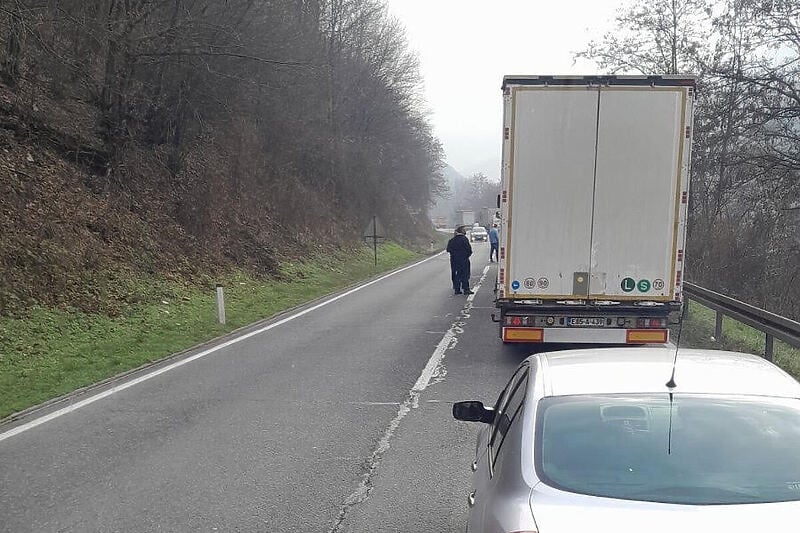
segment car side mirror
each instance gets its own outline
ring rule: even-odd
[[[494,409],[485,407],[480,401],[464,401],[454,403],[452,411],[455,419],[463,421],[476,422],[481,422],[490,424],[494,421],[495,413]]]

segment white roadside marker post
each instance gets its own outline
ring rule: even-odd
[[[221,284],[217,284],[216,287],[217,312],[218,318],[218,322],[223,325],[226,323],[225,310],[224,295],[223,288]]]

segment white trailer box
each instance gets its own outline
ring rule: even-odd
[[[501,310],[501,336],[505,342],[556,342],[629,343],[668,342],[667,320],[680,315],[694,91],[695,78],[683,76],[505,76],[503,85],[504,113],[501,213],[502,223],[497,305]]]
[[[465,225],[472,226],[475,221],[475,214],[473,210],[459,210],[460,218],[460,225]]]

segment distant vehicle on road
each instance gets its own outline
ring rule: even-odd
[[[589,531],[596,533],[701,533],[731,531],[795,532],[800,517],[800,383],[768,361],[752,355],[706,350],[681,350],[675,360],[675,350],[657,347],[617,347],[543,353],[531,356],[518,367],[492,409],[479,402],[458,402],[452,407],[455,419],[485,423],[477,442],[467,528],[468,533],[570,533]]]
[[[464,210],[460,210],[456,213],[458,213],[458,218],[460,221],[460,225],[464,225],[469,226],[473,225],[475,222],[475,215],[474,210],[470,209],[466,209]]]
[[[484,241],[484,242],[488,240],[488,233],[486,229],[480,226],[474,226],[470,232],[470,241],[474,242],[479,241]]]
[[[682,290],[695,79],[687,76],[505,76],[504,81],[503,175],[498,203],[501,223],[496,307],[500,308],[500,336],[504,342],[526,342],[627,344],[666,343],[669,337],[668,323],[679,321],[682,307]]]

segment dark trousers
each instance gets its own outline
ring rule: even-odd
[[[451,270],[451,277],[454,291],[461,291],[461,292],[469,290],[470,262],[468,258],[464,259],[450,257]]]
[[[490,244],[491,248],[490,249],[490,261],[492,261],[492,257],[494,256],[494,261],[499,261],[498,256],[498,243],[492,242]]]

